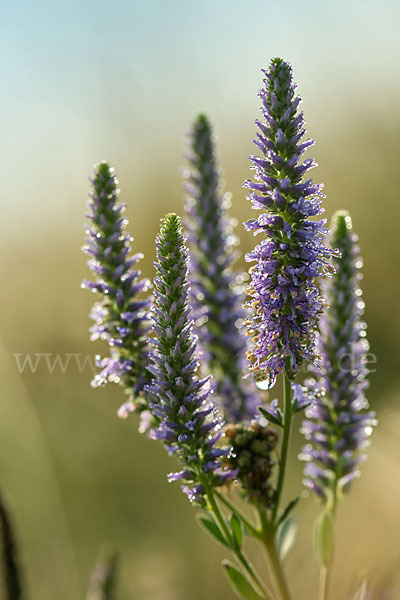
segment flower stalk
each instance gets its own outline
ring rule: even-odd
[[[289,444],[290,440],[292,417],[292,382],[286,374],[284,376],[284,412],[283,431],[280,455],[278,480],[274,503],[274,507],[272,515],[272,523],[275,524],[279,511],[282,492],[285,478],[288,456]]]
[[[316,285],[316,279],[327,274],[331,269],[328,260],[332,252],[323,245],[322,238],[326,235],[325,220],[316,221],[309,218],[321,214],[322,185],[315,185],[311,179],[304,181],[304,175],[317,164],[309,158],[301,162],[301,157],[307,148],[313,144],[313,140],[300,141],[305,133],[303,113],[297,113],[301,98],[295,95],[295,86],[290,65],[278,58],[272,60],[261,91],[263,122],[257,120],[256,124],[260,131],[254,141],[262,156],[250,156],[255,172],[255,181],[246,181],[244,185],[250,190],[249,197],[254,209],[265,211],[256,219],[249,220],[246,224],[246,229],[265,236],[261,243],[245,258],[256,263],[251,269],[251,280],[248,291],[252,299],[249,304],[252,309],[252,316],[248,323],[248,330],[253,339],[253,345],[249,353],[252,364],[251,369],[258,379],[265,380],[272,386],[278,374],[285,372],[288,377],[293,379],[304,361],[314,362],[314,348],[318,321],[323,309],[323,301]]]
[[[147,367],[152,375],[151,383],[145,387],[149,398],[149,408],[159,424],[153,431],[153,437],[163,440],[169,453],[174,454],[182,466],[182,470],[168,476],[170,481],[183,480],[182,489],[193,503],[204,504],[205,490],[221,484],[233,475],[223,465],[222,460],[229,452],[229,447],[217,446],[222,434],[222,422],[211,399],[209,378],[199,380],[196,374],[199,365],[196,355],[196,340],[192,333],[193,325],[191,318],[188,291],[188,254],[179,216],[168,214],[163,221],[160,233],[156,241],[157,257],[154,284],[154,305],[152,311],[152,325],[155,336],[152,340],[151,364]]]
[[[118,182],[113,168],[105,162],[101,162],[95,169],[91,179],[92,187],[90,194],[88,218],[90,222],[86,230],[87,242],[83,249],[90,257],[88,264],[94,275],[94,281],[83,280],[82,286],[100,295],[101,300],[95,303],[90,316],[95,322],[91,329],[91,340],[105,340],[110,348],[110,355],[102,358],[97,357],[97,364],[101,369],[92,382],[93,387],[103,386],[108,382],[119,383],[128,395],[128,402],[122,406],[121,417],[136,409],[140,411],[148,406],[143,391],[145,384],[149,379],[146,369],[148,358],[149,305],[151,300],[145,296],[149,286],[149,280],[140,279],[140,271],[136,269],[137,262],[142,258],[141,254],[131,255],[131,237],[126,230],[128,222],[123,216],[125,205],[119,202],[119,193]]]
[[[339,211],[333,216],[330,242],[332,247],[339,251],[334,260],[336,273],[324,284],[323,291],[328,306],[321,322],[321,332],[318,338],[317,345],[320,356],[320,371],[316,371],[317,381],[311,379],[308,383],[309,390],[316,392],[316,401],[306,409],[306,419],[303,423],[302,431],[308,441],[300,457],[307,462],[305,469],[305,484],[321,499],[324,509],[320,522],[324,523],[325,533],[320,526],[319,536],[324,540],[320,547],[332,546],[331,557],[327,560],[319,554],[321,565],[320,598],[326,600],[329,594],[329,584],[333,559],[333,520],[338,502],[349,489],[353,480],[359,476],[359,467],[366,457],[364,452],[376,421],[374,413],[369,410],[365,393],[368,383],[367,354],[369,347],[366,337],[366,326],[363,320],[364,305],[360,285],[362,264],[357,236],[353,233],[351,219],[347,211]]]
[[[230,194],[221,190],[220,171],[217,160],[211,125],[205,115],[199,115],[192,126],[189,138],[188,170],[184,173],[186,181],[185,188],[187,193],[185,205],[187,218],[185,223],[189,242],[190,261],[191,300],[194,310],[196,329],[202,353],[203,363],[214,376],[216,400],[221,405],[225,420],[231,424],[254,418],[257,412],[258,394],[253,382],[243,379],[246,361],[247,341],[243,328],[246,312],[242,307],[245,299],[243,285],[246,276],[235,274],[233,267],[238,255],[236,248],[238,240],[234,233],[234,223],[228,214]]]
[[[223,533],[226,543],[254,585],[257,591],[262,594],[262,600],[272,600],[270,593],[256,572],[254,566],[249,561],[242,550],[235,541],[234,537],[230,531],[227,525],[215,499],[214,492],[206,483],[207,498],[210,510],[214,515]],[[234,514],[238,514],[234,507],[230,507]]]
[[[341,210],[333,217],[331,244],[340,251],[341,257],[335,258],[336,273],[323,288],[328,307],[321,323],[321,333],[318,339],[318,348],[321,359],[318,379],[307,382],[310,389],[318,392],[316,401],[306,409],[306,418],[301,429],[307,441],[301,456],[307,463],[305,469],[305,483],[320,499],[325,508],[334,513],[337,503],[349,489],[353,480],[359,476],[359,467],[366,457],[364,452],[376,421],[374,412],[369,411],[365,391],[369,384],[368,379],[367,355],[369,347],[366,337],[366,326],[362,318],[364,310],[360,285],[362,263],[356,237],[352,230],[352,224],[349,214]]]

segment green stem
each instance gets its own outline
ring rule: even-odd
[[[250,563],[242,551],[236,545],[216,502],[213,491],[209,484],[204,479],[202,482],[205,489],[210,507],[225,537],[227,543],[239,562],[244,568],[253,582],[256,586],[258,592],[261,592],[263,600],[272,600],[264,585],[256,574],[254,568]]]
[[[262,541],[267,552],[269,570],[277,596],[278,600],[290,600],[290,593],[277,548],[275,536],[277,527],[272,521],[268,521],[264,507],[258,506],[258,511],[261,523],[262,531]]]
[[[281,450],[279,471],[276,494],[275,497],[275,503],[272,515],[272,522],[275,523],[279,508],[285,476],[287,461],[291,428],[292,412],[292,381],[284,372],[284,423]]]
[[[328,600],[329,596],[329,592],[330,574],[331,574],[330,565],[323,565],[320,569],[319,593],[318,600]]]
[[[332,569],[334,558],[334,545],[332,555],[327,563],[321,565],[320,570],[319,589],[319,593],[318,600],[328,600],[329,598],[330,580],[331,582]],[[334,524],[334,520],[337,496],[333,495],[333,501],[331,507],[327,507],[328,512],[330,512],[333,524]],[[335,489],[336,491],[336,484]]]

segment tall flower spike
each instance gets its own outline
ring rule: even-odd
[[[305,484],[320,496],[330,509],[334,508],[337,500],[359,473],[358,467],[365,457],[362,452],[376,422],[374,413],[369,411],[365,393],[368,383],[367,354],[369,347],[366,337],[366,326],[362,319],[364,308],[359,285],[361,277],[360,269],[362,265],[356,236],[352,231],[352,223],[347,211],[336,212],[332,222],[331,247],[340,250],[342,257],[334,258],[336,273],[322,286],[328,307],[321,321],[321,332],[318,338],[317,348],[321,358],[321,369],[318,383],[311,381],[311,388],[319,387],[320,394],[316,401],[306,409],[306,418],[301,429],[308,442],[300,456],[308,462],[305,469]]]
[[[264,118],[263,122],[255,120],[260,132],[254,142],[263,156],[249,156],[256,172],[254,181],[246,181],[244,185],[251,190],[249,196],[254,208],[265,211],[257,219],[246,222],[247,230],[265,234],[265,239],[246,257],[248,261],[257,261],[251,272],[251,282],[248,292],[252,299],[253,315],[249,323],[249,334],[253,336],[254,345],[249,354],[256,379],[264,379],[272,385],[278,373],[285,371],[290,378],[294,377],[303,361],[312,361],[314,357],[315,334],[323,303],[315,283],[315,278],[325,275],[331,268],[328,261],[331,252],[324,247],[321,239],[327,232],[324,226],[325,220],[313,221],[308,218],[321,214],[322,185],[314,185],[311,179],[303,180],[305,173],[317,164],[311,159],[300,160],[305,150],[313,144],[313,140],[300,141],[305,133],[303,113],[297,113],[301,98],[295,95],[295,86],[290,65],[278,58],[274,58],[265,74],[264,87],[259,94],[262,101],[261,111]]]
[[[231,474],[221,467],[222,460],[229,452],[229,448],[215,447],[221,435],[221,420],[210,398],[209,378],[200,381],[196,376],[198,365],[188,302],[187,253],[180,220],[174,213],[165,217],[156,244],[157,249],[156,276],[154,281],[155,299],[153,310],[154,350],[151,354],[152,364],[149,368],[153,376],[151,384],[146,388],[150,398],[150,409],[161,424],[154,432],[155,437],[163,440],[169,452],[175,454],[182,466],[182,471],[168,475],[170,481],[183,480],[188,484],[181,487],[191,501],[201,502],[206,485],[218,485]]]
[[[119,191],[114,169],[105,162],[101,162],[94,171],[90,196],[88,217],[92,223],[87,229],[87,244],[83,249],[91,258],[87,263],[96,276],[95,282],[83,281],[82,286],[100,294],[103,300],[94,304],[90,317],[96,322],[91,329],[91,340],[101,339],[106,340],[111,349],[109,357],[98,358],[98,364],[102,369],[94,378],[92,385],[97,386],[105,385],[109,381],[120,383],[138,407],[146,407],[145,398],[137,399],[145,384],[149,379],[146,368],[148,356],[147,346],[149,298],[138,297],[149,288],[149,281],[140,279],[140,272],[134,268],[137,262],[143,257],[140,253],[130,257],[132,237],[126,233],[127,220],[122,216],[125,209],[124,205],[118,202]],[[122,407],[121,417],[134,409],[134,405],[130,401]]]
[[[238,255],[234,249],[239,242],[233,231],[233,221],[226,212],[230,205],[230,194],[221,192],[220,175],[215,154],[211,125],[204,115],[199,115],[194,123],[189,137],[190,153],[188,157],[190,169],[185,175],[188,181],[185,187],[187,194],[185,207],[188,218],[185,224],[188,232],[190,259],[191,298],[194,310],[197,333],[203,356],[215,378],[217,399],[222,405],[226,421],[237,422],[253,418],[257,411],[257,392],[252,381],[242,379],[246,360],[247,338],[239,328],[244,322],[246,314],[242,306],[244,301],[243,278],[232,272],[232,266]]]

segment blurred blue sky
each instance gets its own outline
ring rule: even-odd
[[[159,194],[159,188],[152,189],[154,174],[171,179],[172,190],[178,191],[178,168],[183,147],[182,137],[194,115],[200,110],[208,113],[216,124],[226,145],[228,158],[245,164],[249,146],[243,147],[243,138],[251,143],[252,125],[258,110],[257,92],[261,82],[261,70],[275,54],[292,61],[301,94],[306,98],[305,111],[311,131],[342,118],[343,112],[370,115],[376,124],[398,105],[400,45],[398,39],[400,5],[396,0],[368,1],[337,1],[249,0],[245,2],[222,0],[195,2],[179,0],[115,1],[25,2],[3,4],[0,42],[2,92],[0,113],[2,134],[0,157],[2,169],[2,205],[8,221],[4,234],[16,232],[16,227],[59,223],[76,225],[81,217],[82,195],[86,193],[86,176],[93,163],[106,157],[116,164],[135,194]]]

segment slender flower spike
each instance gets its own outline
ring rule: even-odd
[[[102,369],[94,378],[92,385],[101,386],[110,381],[120,383],[138,407],[145,408],[145,400],[138,397],[149,378],[146,368],[148,356],[147,346],[149,299],[139,296],[149,288],[149,281],[140,279],[140,272],[134,268],[136,264],[143,256],[139,254],[130,256],[132,237],[125,232],[127,221],[122,215],[125,209],[124,205],[118,202],[119,191],[114,169],[105,162],[101,162],[94,171],[90,196],[88,217],[92,223],[87,229],[87,244],[83,249],[91,257],[88,263],[95,276],[95,282],[83,281],[82,286],[100,294],[102,299],[94,305],[91,316],[95,323],[91,329],[91,340],[101,339],[106,340],[111,349],[109,357],[98,358],[98,364]],[[135,408],[131,401],[122,406],[121,416],[125,416]]]
[[[190,150],[188,158],[191,169],[184,174],[188,181],[185,187],[187,194],[185,206],[188,218],[186,223],[190,252],[190,270],[191,296],[202,354],[215,378],[217,399],[222,405],[226,421],[237,422],[253,418],[257,412],[257,391],[251,381],[242,379],[246,362],[247,338],[239,328],[245,322],[246,314],[243,308],[244,292],[238,276],[233,273],[232,266],[238,256],[235,247],[239,242],[233,231],[233,221],[226,212],[230,205],[230,194],[220,192],[220,174],[216,158],[210,123],[204,115],[200,115],[194,122],[189,138]]]
[[[301,98],[295,95],[295,86],[290,65],[278,58],[274,58],[265,74],[264,87],[260,92],[263,120],[255,122],[259,130],[255,143],[262,156],[250,156],[255,172],[255,181],[246,181],[244,185],[251,190],[249,196],[255,209],[264,211],[259,217],[246,223],[247,230],[264,234],[264,239],[246,258],[257,263],[251,270],[251,281],[248,292],[252,299],[253,315],[249,323],[249,334],[253,336],[254,345],[249,354],[256,379],[265,380],[272,385],[278,373],[285,371],[289,378],[293,378],[303,361],[313,361],[316,330],[324,303],[315,284],[315,279],[328,273],[331,269],[328,260],[331,252],[322,244],[322,238],[327,232],[324,226],[325,220],[309,220],[315,216],[321,214],[322,185],[315,185],[311,179],[304,180],[304,175],[317,164],[309,157],[301,163],[301,157],[307,148],[313,144],[313,140],[301,141],[305,133],[303,113],[297,111]]]
[[[321,332],[318,338],[317,348],[321,358],[321,372],[317,382],[312,381],[310,387],[319,389],[319,397],[306,410],[306,418],[301,429],[308,442],[300,456],[308,462],[305,469],[305,484],[320,496],[330,509],[334,508],[337,500],[348,488],[352,480],[359,475],[358,467],[365,457],[362,451],[366,446],[369,437],[376,422],[374,413],[368,410],[368,403],[365,397],[365,390],[368,386],[367,354],[369,347],[366,337],[366,326],[362,319],[364,308],[359,284],[361,277],[360,269],[362,265],[356,236],[352,231],[352,222],[347,212],[342,211],[335,214],[332,224],[331,246],[338,249],[343,257],[334,259],[336,272],[323,286],[324,295],[329,306],[321,321]]]
[[[222,422],[210,398],[209,378],[200,381],[196,375],[198,365],[188,302],[188,257],[179,217],[170,213],[164,219],[160,234],[156,241],[157,254],[156,275],[154,282],[155,298],[153,310],[154,350],[151,354],[152,363],[149,369],[153,376],[151,384],[146,387],[150,400],[150,409],[161,425],[154,431],[154,436],[164,441],[169,452],[174,453],[182,466],[181,472],[169,474],[169,481],[184,480],[183,490],[191,501],[201,503],[207,485],[217,485],[230,476],[230,472],[222,468],[222,460],[229,452],[229,448],[219,448],[216,444],[221,435]]]

